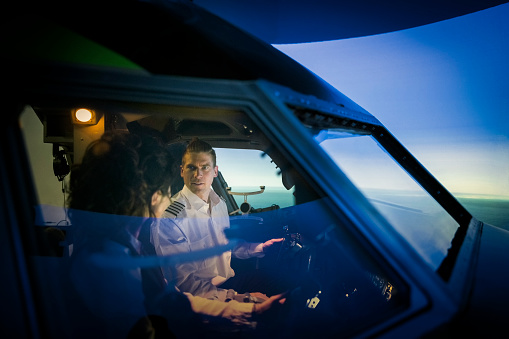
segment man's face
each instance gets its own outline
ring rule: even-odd
[[[214,177],[216,177],[218,173],[218,167],[213,165],[212,157],[210,154],[203,152],[197,153],[188,153],[184,155],[181,171],[181,176],[183,179],[185,184],[191,191],[202,199],[207,201],[211,188]]]

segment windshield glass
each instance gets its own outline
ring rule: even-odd
[[[62,313],[56,331],[80,332],[83,325],[87,328],[86,337],[94,336],[98,328],[114,337],[126,337],[139,319],[149,312],[164,316],[172,330],[181,331],[182,337],[200,337],[190,332],[190,328],[202,329],[202,317],[207,334],[229,337],[233,333],[253,337],[306,336],[351,336],[389,320],[410,308],[410,287],[385,261],[351,231],[352,223],[297,161],[244,111],[201,109],[166,106],[164,114],[157,114],[163,108],[148,105],[136,111],[137,105],[129,106],[129,113],[123,113],[125,106],[110,105],[98,123],[90,126],[70,123],[70,111],[53,111],[51,107],[26,107],[21,120],[38,202],[34,209],[33,230],[37,237],[37,249],[31,257],[38,273],[36,281],[42,292]],[[268,297],[281,298],[286,291],[284,303],[277,303],[267,317],[256,318],[257,324],[243,318],[251,316],[254,303],[264,303]],[[242,322],[221,316],[207,308],[209,304],[219,309],[235,308],[241,310]],[[134,204],[128,202],[139,197],[153,181],[161,185],[161,189]],[[189,147],[215,148],[215,166],[211,172],[212,155],[203,151],[183,153]],[[149,207],[153,213],[151,217],[137,209],[138,205]],[[189,317],[189,324],[182,321],[181,313]],[[191,316],[190,307],[197,313],[198,320]],[[156,144],[153,135],[165,141]],[[209,195],[207,199],[202,198],[204,189]],[[123,140],[135,140],[131,145]]]
[[[318,143],[388,221],[417,251],[421,256],[433,269],[437,269],[446,255],[458,226],[457,222],[418,184],[385,152],[371,136],[328,130],[323,130],[314,137]]]

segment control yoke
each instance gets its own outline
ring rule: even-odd
[[[231,187],[227,187],[226,189],[229,195],[243,195],[244,197],[244,201],[237,210],[230,213],[230,215],[236,214],[237,212],[241,212],[244,216],[244,214],[248,214],[251,210],[251,206],[247,201],[247,196],[250,195],[254,195],[263,193],[265,189],[265,186],[260,186],[260,190],[259,191],[249,192],[233,192],[231,191]]]

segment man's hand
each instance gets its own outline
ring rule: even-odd
[[[254,304],[253,313],[259,315],[267,311],[272,307],[274,303],[279,302],[277,303],[282,304],[286,301],[285,297],[287,293],[288,292],[286,292],[272,296],[263,302],[259,304]]]
[[[275,239],[271,239],[263,243],[262,246],[263,252],[264,252],[275,243],[280,242],[284,240],[284,238],[277,238]]]
[[[265,301],[269,299],[269,298],[266,294],[259,292],[252,292],[250,293],[249,293],[251,297],[258,298],[256,299],[261,300]]]

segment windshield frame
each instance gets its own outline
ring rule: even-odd
[[[276,144],[294,164],[309,176],[309,180],[330,199],[333,211],[341,218],[348,221],[344,226],[365,250],[408,284],[410,292],[410,307],[399,315],[369,330],[374,333],[424,310],[436,310],[431,314],[441,314],[433,321],[441,323],[451,316],[456,308],[442,280],[428,268],[415,252],[387,222],[317,144],[309,131],[281,98],[279,91],[274,84],[263,80],[253,81],[231,81],[162,76],[152,76],[120,72],[113,72],[106,76],[104,71],[97,73],[89,69],[48,69],[41,72],[40,68],[33,71],[29,84],[23,89],[23,102],[31,105],[57,98],[79,99],[142,103],[153,103],[175,105],[205,105],[215,107],[228,107],[241,110],[248,114],[258,126],[262,126],[268,138]],[[444,319],[444,309],[447,315]],[[419,317],[414,320],[420,322]],[[429,325],[429,319],[425,322]]]
[[[303,95],[284,87],[268,83],[264,83],[268,95],[278,102],[281,110],[286,110],[293,116],[297,118],[307,134],[313,136],[312,129],[318,130],[328,128],[338,128],[347,132],[354,132],[358,134],[371,135],[382,149],[419,185],[457,222],[459,226],[454,238],[445,263],[439,271],[433,273],[449,286],[450,292],[456,300],[461,300],[466,297],[468,293],[475,261],[475,256],[478,250],[480,236],[482,229],[482,223],[473,217],[458,201],[379,121],[366,111],[350,109],[341,105],[329,103],[311,96]],[[407,248],[406,240],[400,238],[399,234],[393,234],[393,229],[385,218],[377,212],[367,212],[373,208],[367,199],[354,187],[341,186],[343,190],[335,192],[329,192],[330,195],[342,196],[341,203],[349,205],[349,208],[363,210],[364,215],[369,217],[365,222],[372,225],[368,233],[379,239],[387,238],[387,235],[376,231],[381,228],[390,233],[391,239],[410,252],[415,250]],[[360,198],[352,204],[345,200],[351,197],[360,194],[364,199]],[[391,244],[387,250],[397,256],[399,251]],[[324,162],[316,173],[323,172]],[[387,248],[386,244],[380,243],[381,247]],[[341,171],[334,162],[334,167]],[[458,284],[463,285],[460,289]]]

